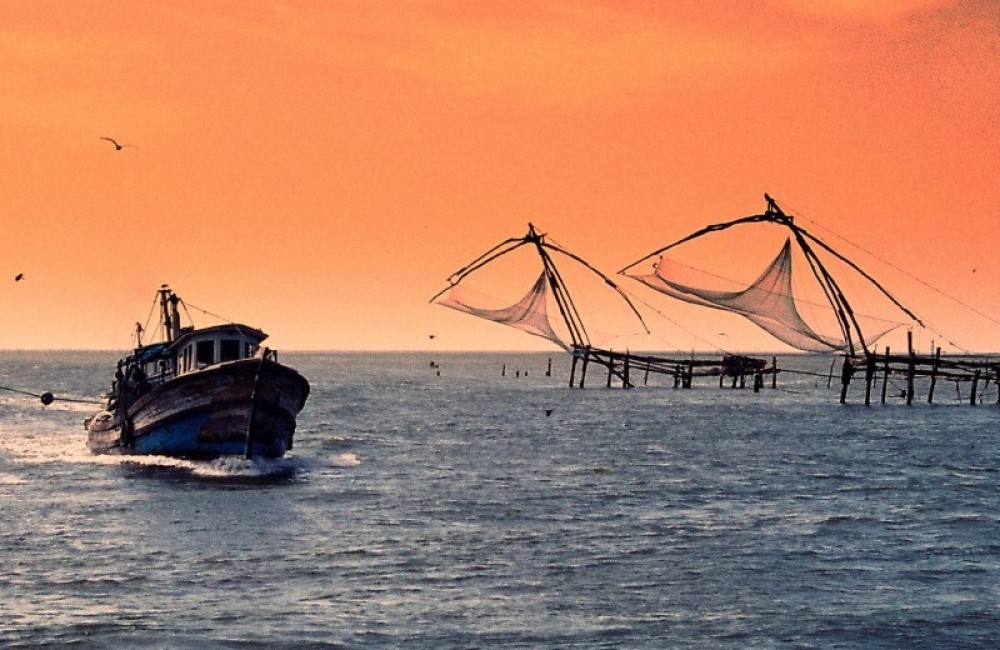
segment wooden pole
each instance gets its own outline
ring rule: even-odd
[[[881,394],[881,404],[886,404],[887,388],[890,374],[889,359],[891,351],[888,345],[885,350],[885,356],[883,370],[884,373]]]
[[[828,383],[827,388],[831,388],[832,384],[833,374],[834,376],[834,370],[836,359],[834,358],[831,362],[828,379]]]
[[[584,349],[584,356],[582,365],[581,370],[581,375],[579,385],[581,389],[585,387],[585,381],[587,369],[589,362],[590,352],[589,347]]]
[[[935,351],[934,361],[932,365],[930,384],[928,392],[928,404],[933,403],[933,398],[935,390],[937,379],[938,366],[940,361],[941,348],[937,347]]]
[[[865,406],[870,406],[871,402],[871,394],[873,381],[876,369],[876,361],[873,354],[868,354],[866,357],[865,382]]]
[[[845,354],[842,368],[841,379],[842,384],[840,396],[840,404],[846,404],[846,398],[848,390],[848,387],[854,372],[853,366],[851,364],[849,355]]]
[[[607,382],[606,387],[609,388],[611,387],[613,374],[614,362],[614,358],[609,358],[608,363],[608,369]]]
[[[771,388],[776,390],[777,386],[777,381],[778,369],[776,356],[772,358],[772,377]]]
[[[643,384],[644,386],[648,384],[648,380],[650,372],[650,362],[647,361],[644,375]]]
[[[906,400],[907,406],[912,405],[914,393],[915,359],[915,354],[912,343],[912,330],[907,332],[907,340],[909,355],[907,374],[907,393]]]
[[[545,376],[549,377],[551,376],[552,368],[552,359],[548,357],[547,369],[545,375]]]
[[[630,356],[627,351],[624,359],[623,378],[623,388],[627,389],[631,388],[630,375]]]
[[[977,397],[978,383],[980,379],[981,373],[980,369],[976,369],[974,372],[970,397],[970,405],[975,406]]]

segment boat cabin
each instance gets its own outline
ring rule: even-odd
[[[174,361],[176,374],[180,375],[212,365],[256,357],[260,344],[267,336],[264,332],[250,327],[234,324],[227,324],[200,329],[182,329],[178,338],[169,344]]]
[[[136,350],[132,357],[133,362],[128,365],[142,371],[137,375],[155,385],[175,377],[211,366],[255,357],[259,354],[260,344],[267,336],[263,331],[243,325],[227,324],[202,329],[182,328],[178,337],[172,341],[148,345]]]

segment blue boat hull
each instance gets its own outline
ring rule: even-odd
[[[86,422],[89,448],[95,454],[124,454],[157,455],[194,459],[208,459],[226,456],[277,458],[283,456],[292,447],[297,415],[304,405],[309,392],[309,383],[294,370],[270,360],[248,359],[218,365],[180,376],[154,388],[122,412],[103,411]]]

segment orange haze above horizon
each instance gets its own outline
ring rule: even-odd
[[[1000,351],[1000,145],[1000,8],[990,0],[795,0],[638,2],[459,3],[440,1],[352,2],[0,2],[0,348],[128,349],[135,321],[144,322],[157,287],[166,282],[194,306],[264,329],[279,350],[552,350],[543,340],[428,303],[454,271],[506,237],[522,236],[529,222],[609,275],[648,252],[709,224],[762,212],[764,191],[817,226],[816,234],[836,233],[882,259],[843,249],[941,332],[924,335],[919,344],[944,336],[966,349]],[[623,278],[621,284],[676,322],[650,320],[666,350],[724,346],[733,349],[786,349],[738,318],[679,305]],[[698,265],[724,269],[730,258],[705,259]],[[102,135],[133,145],[118,152]]]

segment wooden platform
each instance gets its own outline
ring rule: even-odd
[[[718,378],[719,387],[723,388],[729,379],[730,388],[746,388],[749,384],[756,392],[765,386],[764,376],[770,377],[770,386],[775,389],[778,371],[776,358],[772,357],[770,366],[765,359],[736,355],[723,355],[720,359],[670,358],[662,356],[616,352],[588,346],[574,346],[571,351],[572,359],[569,382],[570,388],[584,388],[590,364],[598,364],[606,370],[606,387],[617,384],[626,389],[635,387],[635,377],[641,375],[643,385],[648,383],[650,375],[665,375],[672,378],[674,387],[690,389],[696,376]]]
[[[904,398],[907,405],[912,405],[917,396],[919,383],[928,403],[933,403],[939,382],[950,381],[954,383],[957,391],[961,396],[961,386],[969,386],[963,400],[974,406],[981,402],[982,395],[991,383],[1000,387],[1000,360],[986,357],[967,355],[942,357],[940,348],[936,348],[934,356],[920,355],[913,350],[911,335],[908,339],[908,351],[904,354],[893,354],[888,347],[883,354],[872,352],[862,356],[845,357],[841,373],[841,386],[840,403],[846,403],[849,386],[857,375],[862,375],[865,383],[865,406],[872,403],[873,393],[877,391],[880,403],[886,403],[890,391],[889,386],[899,380],[903,388],[894,387],[895,393]],[[996,403],[1000,404],[1000,389]]]

